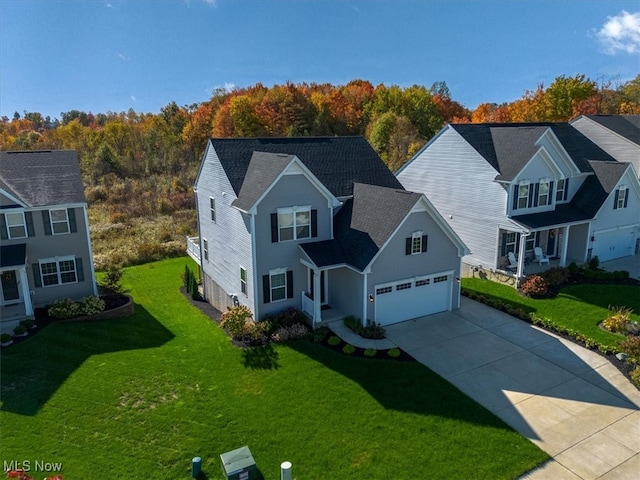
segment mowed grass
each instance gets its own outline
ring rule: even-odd
[[[295,479],[513,479],[548,458],[546,454],[484,409],[419,363],[351,358],[306,341],[246,351],[234,348],[221,330],[179,294],[180,276],[188,259],[180,258],[126,269],[125,280],[137,305],[135,317],[110,321],[52,324],[27,341],[2,352],[1,461],[62,462],[65,480],[106,478],[113,479],[189,479],[191,459],[200,455],[208,479],[222,478],[219,454],[248,444],[264,479],[280,479],[279,464],[291,460]]]
[[[465,278],[461,280],[463,287],[488,297],[499,299],[542,317],[553,320],[556,324],[581,333],[586,336],[607,345],[614,345],[623,340],[624,336],[603,330],[597,325],[609,315],[609,306],[622,306],[633,309],[631,320],[640,322],[640,287],[629,285],[612,285],[580,284],[563,286],[556,298],[546,299],[533,299],[520,295],[513,287],[497,283],[489,280],[476,278]]]

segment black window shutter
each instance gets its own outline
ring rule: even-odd
[[[270,298],[270,280],[269,275],[263,275],[263,303],[270,303],[271,299]]]
[[[612,208],[616,209],[618,208],[618,204],[619,192],[621,191],[617,190],[615,192],[614,203],[614,207]]]
[[[505,256],[507,254],[506,250],[507,240],[507,233],[505,232],[504,231],[502,235],[501,246],[501,256]]]
[[[278,242],[278,223],[277,214],[272,212],[271,217],[271,239],[272,243],[274,243]]]
[[[512,209],[515,210],[517,209],[518,205],[518,199],[519,187],[518,185],[514,185],[513,192],[513,198]]]
[[[77,231],[77,226],[75,213],[75,209],[74,208],[70,208],[66,211],[68,212],[69,225],[71,234],[72,233],[76,233]]]
[[[84,277],[83,264],[82,259],[77,257],[75,260],[76,271],[77,281],[80,282],[84,281]]]
[[[564,184],[563,200],[567,200],[568,196],[569,178],[566,178]]]
[[[312,237],[316,237],[318,236],[317,227],[317,210],[312,208],[311,213],[311,235]]]
[[[8,238],[8,233],[7,228],[6,219],[4,214],[0,214],[0,239],[5,240],[9,239]]]
[[[552,203],[552,195],[555,196],[553,189],[554,185],[554,183],[552,180],[549,184],[549,188],[548,192],[547,205],[553,204]]]
[[[41,276],[40,270],[39,263],[33,263],[32,265],[34,281],[36,287],[42,287]]]
[[[411,237],[407,237],[405,243],[405,254],[407,255],[411,255],[412,245],[412,239]]]
[[[423,235],[422,238],[422,250],[421,250],[423,253],[428,251],[427,250],[428,237],[427,235]]]
[[[539,232],[535,232],[535,247],[539,247],[540,245],[540,232],[538,231]]]
[[[533,206],[536,207],[538,206],[539,196],[539,188],[540,184],[538,183],[535,184],[535,185],[533,201]]]
[[[47,210],[43,210],[42,212],[42,216],[45,233],[45,235],[52,235],[52,234],[49,211]]]
[[[625,192],[624,208],[627,208],[629,195],[629,189],[627,188]]]
[[[24,212],[26,224],[27,234],[28,237],[34,237],[35,235],[33,220],[32,212]]]
[[[288,299],[293,298],[294,294],[293,277],[293,271],[290,270],[286,272],[287,292],[287,297]]]

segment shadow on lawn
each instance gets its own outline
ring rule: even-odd
[[[513,430],[508,425],[462,393],[448,382],[418,362],[397,362],[386,360],[356,358],[337,353],[323,346],[305,341],[288,342],[286,345],[359,384],[363,388],[377,401],[387,409],[416,413],[422,415],[447,417],[471,423],[509,430]]]
[[[125,318],[96,321],[74,322],[57,322],[45,328],[34,337],[11,349],[2,353],[2,374],[0,384],[1,410],[24,415],[35,415],[64,382],[91,356],[100,354],[159,347],[174,338],[174,335],[161,324],[141,305],[135,304],[135,315]]]
[[[267,345],[242,349],[242,353],[243,363],[246,368],[250,368],[256,370],[265,370],[278,369],[281,365],[278,363],[279,357],[278,353],[271,344],[267,344]]]

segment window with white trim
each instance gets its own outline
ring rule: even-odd
[[[270,298],[271,302],[281,301],[286,299],[287,295],[286,294],[287,292],[286,269],[277,269],[269,272],[270,289]]]
[[[240,267],[240,278],[241,292],[245,295],[247,295],[247,272],[245,268],[244,267]]]
[[[528,204],[528,201],[530,185],[527,181],[527,183],[520,183],[518,187],[518,196],[517,207],[518,209],[527,208]]]
[[[216,211],[215,198],[211,197],[210,198],[210,211],[211,221],[215,223],[216,223]]]
[[[430,279],[426,278],[428,279],[422,279],[418,280],[417,279],[415,283],[416,287],[425,286],[430,284]]]
[[[40,271],[42,284],[44,286],[51,286],[63,284],[74,283],[78,282],[77,277],[75,257],[65,257],[57,259],[49,259],[39,260]]]
[[[551,203],[550,188],[550,180],[541,180],[539,184],[538,195],[538,199],[537,206],[545,206]]]
[[[277,214],[278,222],[279,241],[284,241],[311,238],[311,206],[295,207],[283,209],[279,209]]]
[[[396,287],[396,291],[402,291],[400,290],[410,289],[412,286],[411,282],[405,282],[407,283],[398,284]]]
[[[412,232],[411,243],[411,254],[413,255],[422,253],[422,233],[424,232],[414,232],[413,234]]]
[[[556,194],[555,196],[556,202],[560,202],[564,200],[565,198],[566,180],[567,179],[563,178],[559,180],[558,179],[556,186]]]
[[[393,287],[389,286],[385,287],[377,288],[376,291],[376,295],[380,295],[388,293],[390,293],[393,291]]]
[[[50,215],[51,230],[54,235],[61,234],[66,234],[70,233],[70,229],[69,222],[68,213],[67,209],[53,209],[49,211]]]
[[[516,253],[517,251],[517,236],[516,232],[508,232],[504,234],[506,235],[505,250],[504,255],[506,255],[510,252]]]
[[[206,261],[210,260],[209,259],[209,253],[208,244],[208,240],[203,238],[203,256]]]
[[[25,217],[23,212],[14,212],[12,213],[5,213],[6,222],[8,234],[9,239],[27,238],[27,233]]]
[[[433,281],[435,282],[433,283],[439,283],[444,282],[448,280],[448,275],[444,275],[442,276],[434,277]]]
[[[615,199],[614,209],[619,209],[626,208],[628,200],[627,201],[628,191],[627,187],[623,185],[616,190]]]

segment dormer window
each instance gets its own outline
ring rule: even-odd
[[[517,207],[518,209],[527,208],[528,204],[529,192],[530,186],[529,182],[521,182],[518,187],[518,194]]]
[[[545,206],[551,203],[550,188],[550,181],[545,179],[540,181],[538,189],[538,197],[537,206]]]
[[[569,178],[564,178],[559,180],[558,179],[556,190],[556,202],[566,201],[568,197],[568,188]]]

